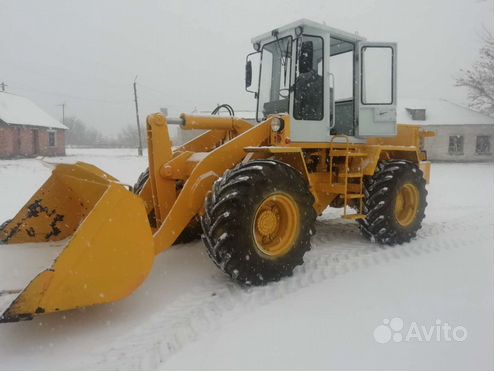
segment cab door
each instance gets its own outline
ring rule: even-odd
[[[308,27],[306,34],[294,41],[294,53],[297,57],[292,70],[293,84],[290,95],[291,131],[291,142],[328,142],[330,137],[329,86],[329,44],[329,34],[317,32]],[[309,57],[311,65],[309,69],[304,68],[304,55]],[[307,51],[303,50],[308,46]]]
[[[356,133],[357,137],[396,136],[396,119],[397,115],[396,111],[397,91],[396,86],[397,68],[397,48],[396,43],[359,42],[357,49],[357,57],[356,61],[358,73],[356,108],[357,118]]]

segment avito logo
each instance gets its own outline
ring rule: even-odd
[[[434,324],[430,325],[419,324],[416,322],[411,322],[407,329],[405,329],[405,324],[402,318],[397,317],[390,319],[384,319],[381,324],[376,327],[373,332],[374,338],[378,343],[384,344],[391,341],[396,342],[410,342],[414,341],[423,342],[440,342],[444,341],[448,342],[453,341],[462,342],[467,338],[468,334],[467,329],[462,326],[452,326],[446,322],[442,322],[440,319],[436,319]]]

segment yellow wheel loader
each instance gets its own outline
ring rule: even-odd
[[[1,228],[0,237],[6,248],[19,249],[27,243],[58,243],[61,252],[52,265],[41,271],[24,288],[3,287],[0,296],[10,297],[1,317],[2,323],[30,319],[37,315],[116,301],[130,295],[146,278],[152,268],[155,256],[180,241],[201,237],[213,262],[232,279],[243,285],[261,285],[290,275],[310,248],[316,218],[329,206],[341,208],[343,219],[357,222],[364,236],[373,242],[390,245],[408,242],[416,235],[424,216],[430,165],[421,146],[422,139],[432,134],[412,125],[396,125],[396,44],[368,42],[363,37],[305,20],[300,20],[252,39],[254,51],[246,57],[246,90],[253,92],[257,105],[256,121],[223,115],[199,116],[183,114],[178,118],[168,118],[158,113],[147,117],[149,167],[132,189],[94,166],[83,163],[57,165],[52,175],[15,216]],[[203,134],[178,147],[171,147],[168,125],[178,125],[181,130],[203,129]]]

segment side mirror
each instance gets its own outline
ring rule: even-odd
[[[311,71],[313,66],[313,42],[311,41],[304,41],[306,42],[302,42],[300,53],[298,60],[298,65],[299,73],[306,73]]]
[[[255,95],[255,98],[257,98],[257,91],[249,90],[249,88],[252,84],[252,79],[254,74],[254,80],[255,80],[259,77],[260,69],[260,58],[261,52],[257,51],[252,53],[251,53],[246,56],[245,73],[245,89],[246,91]],[[256,80],[253,84],[256,85]]]
[[[247,89],[251,86],[252,82],[252,63],[250,60],[246,62],[245,73],[245,88]]]

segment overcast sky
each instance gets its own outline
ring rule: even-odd
[[[253,50],[250,41],[252,37],[300,18],[306,18],[365,36],[370,41],[398,41],[398,96],[444,98],[466,105],[466,91],[454,87],[454,76],[460,68],[468,68],[477,59],[481,41],[482,26],[494,32],[494,0],[363,0],[219,1],[142,1],[118,0],[110,1],[0,0],[0,81],[8,84],[7,91],[29,97],[56,118],[61,118],[60,103],[66,103],[66,115],[77,116],[89,125],[99,128],[105,135],[114,135],[124,126],[135,123],[132,82],[138,74],[138,90],[142,123],[147,114],[159,111],[160,107],[168,107],[171,115],[198,109],[212,109],[218,103],[228,103],[240,110],[255,109],[253,96],[244,92],[244,71],[245,55]]]

